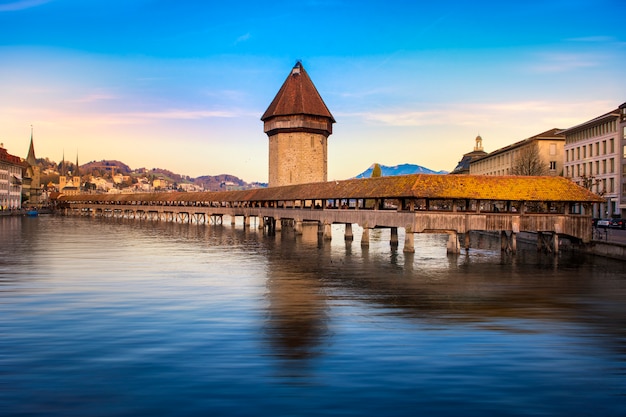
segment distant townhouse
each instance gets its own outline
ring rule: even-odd
[[[536,175],[538,171],[542,175],[555,176],[562,175],[563,170],[564,150],[565,137],[560,133],[560,129],[555,128],[499,149],[471,161],[469,173],[475,175],[492,175],[496,176],[509,175],[530,175],[524,171],[524,161],[535,163],[535,170],[529,173]]]
[[[580,185],[606,198],[606,203],[594,205],[593,216],[598,218],[619,217],[626,217],[626,183],[624,179],[626,175],[626,102],[616,109],[561,132],[565,137],[565,152],[564,175]]]
[[[21,209],[22,193],[22,174],[25,167],[20,157],[9,154],[2,143],[0,146],[0,210],[12,210]]]

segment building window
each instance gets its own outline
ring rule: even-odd
[[[610,178],[609,181],[609,192],[612,193],[615,191],[614,186],[614,178]]]
[[[614,158],[611,158],[610,161],[610,173],[614,173],[615,172],[614,169],[615,169],[614,164]]]
[[[556,161],[550,161],[549,164],[549,168],[551,171],[555,171],[556,169],[557,164]]]
[[[615,152],[614,145],[614,140],[612,137],[610,140],[610,146],[609,144],[610,149],[610,153],[614,153]]]
[[[606,155],[607,151],[606,140],[604,140],[603,142],[602,140],[603,151],[603,155]]]
[[[556,155],[556,144],[550,144],[550,155]]]

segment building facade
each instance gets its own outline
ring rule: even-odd
[[[2,144],[0,144],[0,211],[21,209],[22,193],[22,177],[24,166],[20,157],[9,154]]]
[[[327,141],[332,132],[332,125],[335,121],[301,63],[298,61],[261,119],[264,123],[264,130],[269,139],[269,187],[327,181],[327,168],[328,158]]]
[[[539,175],[558,176],[563,174],[564,149],[565,137],[560,133],[560,129],[555,128],[491,152],[470,162],[470,175],[493,175],[497,176],[510,175]],[[531,170],[526,166],[529,162],[536,166]]]
[[[604,198],[606,203],[594,205],[593,216],[599,218],[626,217],[626,159],[626,102],[616,109],[563,131],[565,138],[565,149],[564,176]]]
[[[75,168],[75,172],[70,171],[65,164],[65,159],[63,155],[63,158],[61,172],[59,178],[59,192],[66,195],[73,195],[80,194],[81,190],[81,180],[78,161],[78,155],[76,158]]]
[[[487,155],[487,152],[484,151],[482,144],[482,138],[480,135],[475,138],[475,146],[473,151],[468,153],[464,154],[462,158],[454,169],[450,174],[470,174],[470,164],[474,161]]]

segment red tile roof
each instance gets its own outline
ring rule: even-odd
[[[316,88],[301,63],[297,62],[270,105],[261,118],[262,121],[278,116],[301,115],[307,115],[329,117],[334,124],[335,120],[325,104]]]

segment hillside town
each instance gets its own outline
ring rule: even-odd
[[[626,145],[626,102],[614,109],[577,125],[563,129],[554,128],[490,152],[485,152],[482,136],[476,137],[473,150],[461,156],[458,165],[447,175],[532,175],[563,176],[601,196],[606,202],[594,205],[593,214],[595,218],[626,217]],[[196,178],[181,175],[162,169],[132,169],[120,161],[95,161],[79,166],[78,155],[75,163],[67,162],[63,156],[61,164],[36,157],[32,130],[26,158],[11,153],[0,143],[0,209],[4,212],[18,212],[29,207],[45,207],[51,196],[93,193],[182,192],[231,190],[267,187],[262,183],[247,183],[232,175],[207,176]]]

